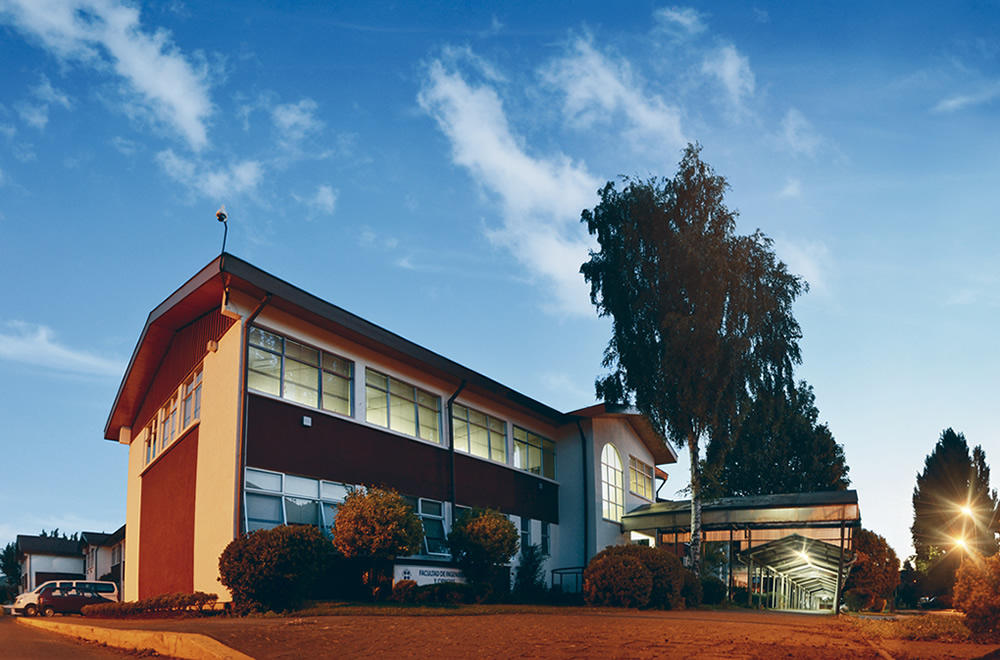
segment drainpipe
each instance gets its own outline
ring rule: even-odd
[[[577,419],[576,423],[581,439],[581,448],[583,475],[583,527],[583,544],[582,565],[586,566],[588,558],[589,546],[589,511],[590,497],[588,494],[588,484],[592,476],[592,471],[588,471],[587,451],[588,441],[579,419]]]
[[[240,367],[241,377],[239,424],[238,432],[239,444],[236,465],[237,472],[236,479],[236,507],[234,513],[233,535],[235,539],[240,536],[243,518],[242,513],[244,498],[244,491],[245,471],[244,466],[248,433],[247,429],[248,385],[249,333],[253,323],[272,297],[272,293],[266,293],[265,297],[261,299],[254,310],[244,323],[242,331],[242,347]]]
[[[451,512],[450,517],[451,527],[454,528],[456,507],[456,490],[455,483],[456,479],[455,468],[455,444],[453,422],[453,413],[452,406],[457,398],[467,385],[467,381],[463,379],[459,387],[447,401],[447,418],[449,445],[450,481],[450,494]]]

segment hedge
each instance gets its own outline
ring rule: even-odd
[[[213,608],[218,598],[218,595],[200,592],[161,594],[137,601],[111,602],[86,605],[81,610],[83,615],[108,618],[121,618],[151,614],[165,615],[172,614],[202,614],[205,608]]]

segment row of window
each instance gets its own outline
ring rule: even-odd
[[[338,509],[355,486],[251,468],[245,468],[245,523],[247,532],[283,525],[314,525],[327,529],[332,525]],[[424,533],[422,555],[448,557],[445,504],[439,501],[423,498],[403,496],[423,523]],[[541,549],[548,555],[550,548],[550,524],[543,521],[541,525]],[[521,517],[521,547],[531,543],[530,519]],[[468,508],[459,506],[456,511],[456,516]]]
[[[248,370],[248,386],[255,391],[283,398],[303,405],[353,417],[354,362],[335,354],[301,344],[281,335],[253,326],[250,331]],[[421,388],[370,368],[365,368],[365,419],[368,423],[437,444],[442,444],[441,413],[441,397]],[[453,404],[452,422],[456,450],[508,465],[507,422],[459,404]],[[556,474],[555,442],[516,426],[513,430],[513,467],[554,479]]]
[[[144,463],[148,464],[200,419],[202,383],[202,368],[200,364],[181,384],[176,391],[172,393],[166,402],[153,417],[145,429],[145,450]]]
[[[602,451],[601,458],[602,516],[608,520],[620,522],[624,512],[625,499],[624,494],[624,474],[622,461],[616,448],[610,443],[605,445]],[[653,467],[630,455],[629,460],[629,483],[631,492],[646,499],[653,500],[654,474]]]

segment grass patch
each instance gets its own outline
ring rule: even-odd
[[[916,641],[971,642],[971,633],[960,616],[926,614],[924,615],[906,615],[895,618],[882,618],[849,616],[847,620],[866,637],[874,639],[898,639]]]

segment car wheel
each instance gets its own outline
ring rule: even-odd
[[[52,617],[55,615],[55,611],[53,607],[51,606],[45,606],[42,611],[43,615],[46,617]]]
[[[28,617],[32,617],[36,615],[37,609],[34,604],[29,604],[24,607],[23,612],[24,616]]]

